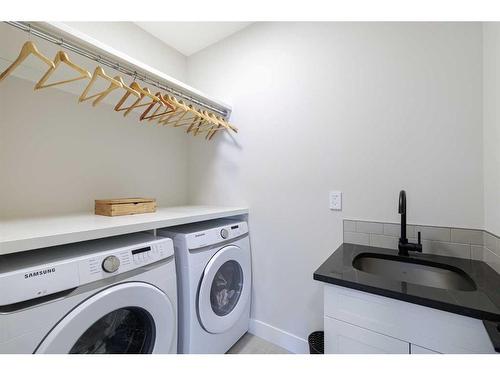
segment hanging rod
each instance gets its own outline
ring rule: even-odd
[[[157,80],[151,78],[145,73],[124,64],[115,61],[65,40],[63,38],[47,32],[38,27],[26,22],[10,21],[3,21],[7,24],[52,43],[89,59],[116,70],[133,78],[138,79],[146,83],[166,91],[178,97],[216,113],[226,118],[229,114],[228,110],[218,108],[208,103],[202,101],[190,95],[184,93],[172,87],[166,85]]]

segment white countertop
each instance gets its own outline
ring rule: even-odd
[[[240,207],[194,206],[181,206],[177,207],[158,208],[156,213],[141,214],[115,217],[99,216],[92,213],[82,213],[67,215],[8,220],[0,221],[0,255],[46,247],[130,233],[195,222],[244,214],[248,214],[248,208]]]

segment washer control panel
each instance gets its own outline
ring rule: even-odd
[[[79,266],[80,279],[85,283],[95,281],[99,279],[129,271],[161,260],[173,255],[173,245],[171,239],[163,238],[154,242],[107,253],[101,253],[97,254],[93,257],[80,261]]]
[[[174,252],[172,239],[157,237],[143,233],[138,233],[110,238],[65,245],[57,247],[45,249],[45,253],[40,253],[22,256],[17,254],[10,257],[8,261],[0,264],[0,306],[16,303],[51,294],[110,277],[148,265],[173,256]]]

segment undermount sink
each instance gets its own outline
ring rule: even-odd
[[[389,279],[426,286],[450,290],[469,291],[474,291],[477,289],[473,280],[464,272],[458,268],[444,264],[412,258],[406,258],[384,254],[366,253],[360,253],[352,262],[353,267],[358,270]]]

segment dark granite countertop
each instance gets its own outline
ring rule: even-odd
[[[476,290],[470,291],[443,289],[390,279],[361,271],[353,267],[352,262],[360,253],[367,253],[397,256],[396,250],[344,243],[314,272],[314,279],[320,281],[362,291],[446,311],[486,321],[500,323],[500,275],[485,263],[480,261],[435,255],[431,254],[411,253],[408,258],[418,261],[426,261],[438,263],[458,268],[470,276],[476,285]]]

